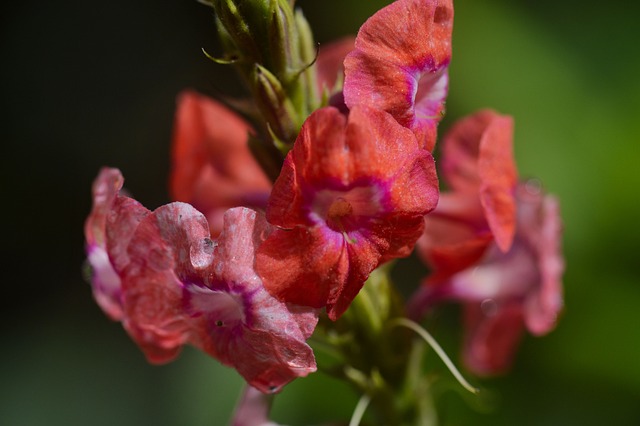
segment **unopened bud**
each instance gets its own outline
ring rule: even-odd
[[[276,144],[283,144],[290,147],[295,139],[299,128],[301,124],[295,109],[282,84],[270,71],[260,65],[256,64],[254,71],[253,88],[256,101],[265,118],[271,132],[275,138]]]

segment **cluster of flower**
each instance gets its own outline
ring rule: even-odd
[[[305,117],[293,144],[275,143],[282,151],[279,175],[271,177],[249,143],[259,137],[260,130],[220,103],[188,91],[178,98],[171,182],[172,203],[151,211],[120,192],[124,180],[117,169],[103,169],[93,185],[93,209],[84,227],[94,295],[102,309],[121,324],[153,364],[175,359],[182,346],[189,343],[237,370],[250,385],[265,393],[274,393],[289,381],[317,370],[313,351],[306,341],[313,333],[323,309],[333,322],[345,313],[375,269],[391,260],[408,256],[415,248],[433,272],[407,304],[407,314],[417,320],[439,302],[463,301],[467,331],[465,361],[471,369],[485,375],[505,369],[524,328],[538,335],[550,331],[562,306],[561,285],[560,221],[556,199],[544,195],[535,181],[519,182],[512,154],[512,119],[486,110],[459,121],[440,142],[439,175],[432,155],[448,88],[453,12],[452,0],[398,0],[374,14],[361,28],[356,38],[320,47],[313,69],[313,90],[323,93],[321,104]],[[265,116],[273,143],[282,138],[276,126]],[[258,102],[281,97],[253,92]],[[440,195],[438,175],[448,185]],[[233,40],[233,27],[228,25],[225,34]],[[268,70],[257,67],[259,80]],[[272,108],[276,117],[283,109]]]

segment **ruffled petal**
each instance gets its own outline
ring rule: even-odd
[[[344,96],[346,105],[350,108],[359,104],[365,104],[388,112],[401,124],[415,132],[421,147],[432,150],[435,144],[437,124],[441,118],[448,85],[447,67],[451,56],[451,37],[453,22],[453,6],[451,0],[398,0],[374,14],[360,29],[355,42],[355,50],[345,58],[345,73]]]
[[[317,324],[317,312],[308,308],[295,307],[279,301],[267,293],[253,267],[255,252],[271,232],[271,228],[262,215],[246,208],[234,208],[225,213],[224,227],[215,250],[216,262],[211,268],[212,278],[211,288],[223,290],[237,298],[242,315],[242,320],[234,324],[215,325],[212,317],[208,317],[210,341],[206,344],[212,346],[221,362],[234,366],[247,382],[263,392],[276,392],[289,381],[317,370],[312,350],[305,342]]]
[[[126,315],[124,326],[145,353],[151,363],[165,363],[175,358],[183,345],[195,337],[192,333],[193,324],[189,314],[184,308],[183,297],[183,288],[186,283],[202,283],[201,272],[208,262],[194,247],[210,246],[208,250],[212,252],[213,247],[209,238],[209,228],[205,217],[191,206],[183,203],[173,203],[158,208],[140,223],[131,239],[128,249],[130,263],[126,269],[123,278],[124,303]]]
[[[133,199],[120,196],[119,192],[122,187],[124,180],[118,169],[103,168],[93,184],[93,205],[92,210],[85,223],[85,234],[87,245],[87,260],[92,269],[91,283],[95,300],[105,313],[112,319],[118,321],[123,319],[121,271],[128,265],[129,261],[126,249],[133,232],[143,217],[147,215],[149,211]]]

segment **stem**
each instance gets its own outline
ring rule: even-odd
[[[405,318],[394,318],[389,324],[390,327],[397,326],[403,326],[414,331],[427,342],[441,359],[453,375],[463,387],[473,394],[477,394],[480,390],[472,386],[468,382],[462,375],[435,339],[423,328],[418,324]]]
[[[348,426],[359,426],[361,420],[371,400],[371,399],[367,394],[363,394],[357,404],[351,419]]]

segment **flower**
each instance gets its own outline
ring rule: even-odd
[[[104,235],[105,258],[118,280],[119,288],[108,294],[117,294],[121,314],[111,317],[121,320],[124,327],[152,363],[165,363],[175,358],[184,344],[191,344],[203,350],[223,363],[235,367],[247,382],[263,392],[274,392],[296,377],[304,376],[316,369],[313,351],[305,342],[315,327],[318,317],[314,310],[285,304],[270,296],[253,269],[255,250],[272,230],[263,216],[248,208],[234,208],[225,213],[222,231],[217,241],[210,240],[209,225],[204,215],[188,204],[177,202],[162,206],[151,213],[133,200],[117,195],[124,179],[116,169],[104,169],[94,186],[94,209],[90,216],[87,236],[90,261],[96,235]],[[97,263],[101,267],[93,276],[94,289],[103,282],[107,266]]]
[[[505,254],[493,246],[478,264],[455,275],[445,284],[448,298],[462,301],[465,306],[465,318],[466,330],[464,355],[465,363],[477,374],[488,375],[503,372],[509,368],[521,334],[525,328],[534,335],[544,335],[555,327],[558,315],[563,306],[561,277],[563,270],[563,261],[560,248],[561,227],[557,200],[553,197],[544,195],[540,187],[532,182],[519,184],[517,193],[518,209],[518,229],[512,248]]]
[[[253,130],[245,121],[222,105],[215,101],[191,91],[184,91],[178,98],[172,149],[172,168],[170,180],[170,190],[172,199],[189,203],[205,214],[211,226],[211,231],[214,236],[221,231],[223,213],[229,208],[241,206],[264,210],[271,188],[271,183],[254,158],[248,146],[248,139]]]
[[[451,0],[398,0],[374,14],[359,30],[355,43],[355,49],[345,58],[345,72],[344,95],[346,105],[350,108],[359,104],[365,104],[388,112],[402,125],[411,129],[417,136],[420,146],[431,151],[434,147],[436,139],[436,128],[444,110],[444,103],[448,88],[448,66],[451,55],[451,38],[453,23],[453,6]]]
[[[464,359],[468,367],[478,374],[489,375],[505,371],[510,365],[518,342],[525,328],[535,335],[545,334],[554,328],[558,314],[562,307],[561,282],[563,263],[560,247],[561,228],[556,198],[545,195],[533,181],[518,183],[512,152],[513,123],[510,117],[501,116],[492,111],[484,110],[461,120],[449,131],[442,144],[442,173],[451,191],[441,193],[441,203],[425,220],[425,232],[418,244],[420,253],[433,272],[410,302],[409,311],[417,318],[436,303],[451,300],[463,303],[466,329]]]
[[[438,197],[437,180],[433,158],[427,151],[420,149],[414,135],[385,112],[358,105],[345,116],[336,108],[328,107],[315,111],[304,124],[299,136],[286,158],[280,175],[274,186],[267,209],[267,220],[277,228],[258,249],[257,269],[268,290],[279,299],[301,305],[319,308],[326,306],[329,317],[335,320],[345,311],[364,283],[370,272],[385,260],[408,255],[423,229],[423,216],[435,207]]]

